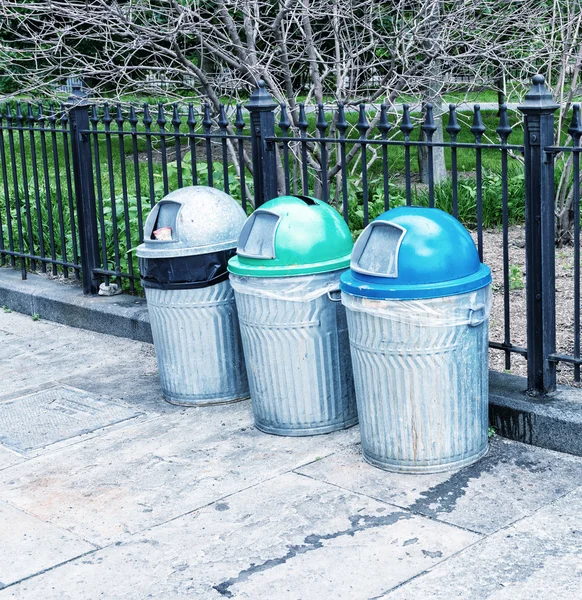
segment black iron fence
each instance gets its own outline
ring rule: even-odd
[[[130,292],[139,291],[139,275],[132,250],[141,242],[144,221],[150,208],[170,190],[194,183],[219,187],[237,198],[247,212],[281,193],[313,194],[337,206],[356,235],[374,216],[398,204],[438,206],[460,218],[474,230],[479,256],[483,257],[484,227],[494,224],[501,228],[503,335],[489,344],[504,353],[507,370],[515,353],[527,357],[529,390],[541,394],[556,388],[556,362],[573,363],[577,382],[580,377],[580,260],[579,157],[582,128],[577,106],[570,130],[573,146],[553,146],[555,105],[539,75],[521,106],[523,129],[513,133],[517,143],[508,143],[515,120],[502,105],[492,126],[490,114],[485,122],[478,104],[468,114],[451,105],[440,118],[430,104],[415,112],[405,104],[398,111],[385,105],[324,107],[278,106],[260,83],[246,106],[218,106],[215,115],[209,105],[135,106],[90,104],[77,92],[61,107],[26,104],[6,105],[0,113],[1,208],[0,213],[0,261],[21,269],[23,278],[31,270],[80,279],[85,293],[96,294],[101,283],[115,281]],[[574,153],[574,342],[571,353],[556,353],[555,280],[554,155],[559,152]],[[508,234],[511,223],[522,219],[526,226],[527,347],[512,343],[511,290]],[[442,182],[435,176],[433,154],[445,151],[449,178]],[[420,183],[414,165],[417,153],[424,154],[426,183]],[[438,117],[444,121],[445,139],[439,137]],[[517,181],[517,194],[509,189]]]

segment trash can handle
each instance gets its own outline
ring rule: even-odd
[[[487,317],[486,312],[486,307],[484,304],[480,304],[473,307],[469,309],[468,320],[469,320],[468,325],[471,327],[476,327],[480,325],[485,321]]]
[[[331,290],[330,290],[326,293],[330,301],[335,302],[340,302],[341,300],[341,292],[339,288]],[[336,296],[332,296],[332,294],[339,294]]]

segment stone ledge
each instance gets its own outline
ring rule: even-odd
[[[0,306],[6,306],[12,310],[30,315],[37,314],[43,319],[97,332],[152,343],[150,324],[145,299],[125,295],[109,296],[85,296],[80,287],[73,282],[65,283],[51,280],[46,277],[29,273],[26,280],[22,280],[20,272],[7,268],[0,268]]]

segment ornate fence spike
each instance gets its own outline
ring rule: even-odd
[[[299,117],[297,125],[303,135],[306,133],[308,126],[308,122],[306,116],[304,103],[300,102],[299,105]]]
[[[381,133],[383,139],[385,139],[392,126],[388,119],[387,105],[383,102],[380,107],[380,115],[379,122],[377,126],[378,129]]]
[[[414,126],[411,120],[410,115],[410,109],[408,104],[402,104],[403,112],[400,125],[400,129],[404,135],[405,141],[408,141],[410,135],[414,129]]]
[[[115,120],[118,126],[119,130],[123,130],[124,118],[122,112],[120,103],[117,103],[116,108],[116,113]]]
[[[172,118],[172,124],[174,127],[175,131],[178,131],[181,124],[181,120],[178,108],[178,106],[175,102],[173,105]]]
[[[204,112],[202,124],[204,129],[206,133],[210,133],[213,124],[209,102],[205,102],[204,108]]]
[[[5,114],[8,126],[9,125],[10,126],[12,122],[13,117],[10,105],[7,101],[5,104],[5,110],[6,110]]]
[[[158,115],[156,120],[158,127],[159,125],[160,130],[164,129],[165,126],[167,122],[165,115],[164,107],[161,101],[158,104]]]
[[[153,120],[151,116],[148,103],[144,103],[143,106],[143,116],[142,121],[147,131],[150,127],[153,122]]]
[[[452,141],[456,141],[456,136],[460,133],[461,129],[457,119],[456,108],[455,104],[449,104],[449,118],[446,130],[450,136]]]
[[[229,124],[228,117],[227,119],[225,107],[222,103],[219,106],[219,117],[217,122],[220,129],[224,132],[226,132],[226,130]]]
[[[21,104],[19,100],[16,105],[16,117],[15,119],[18,126],[21,127],[22,125],[23,120],[23,116],[21,108]]]
[[[34,126],[36,119],[34,115],[33,110],[32,103],[28,102],[27,105],[27,119],[31,127]]]
[[[356,127],[360,133],[360,139],[364,139],[369,128],[369,124],[366,113],[366,107],[364,103],[359,104],[359,117],[357,122]]]
[[[507,106],[504,102],[499,108],[500,118],[499,126],[497,127],[496,131],[500,138],[503,143],[507,142],[507,140],[512,131],[512,129],[509,123],[508,115],[507,110]]]
[[[105,126],[106,130],[108,130],[113,119],[112,118],[110,113],[109,104],[106,102],[104,105],[104,110],[103,114],[102,121]]]
[[[323,103],[318,103],[318,114],[316,123],[316,127],[319,133],[320,137],[325,137],[329,124],[326,119],[325,115],[325,111]]]
[[[338,102],[337,106],[336,127],[342,138],[344,137],[348,127],[348,123],[345,117],[345,111],[343,102]]]
[[[471,133],[475,136],[476,143],[480,143],[482,135],[485,133],[486,129],[482,119],[480,108],[480,104],[475,104],[474,107],[473,123],[470,129]]]
[[[576,103],[572,105],[572,118],[568,130],[568,132],[574,140],[579,141],[582,134],[582,123],[580,113],[580,104]]]
[[[286,104],[282,103],[280,105],[280,116],[278,125],[282,132],[284,137],[287,137],[288,133],[291,123],[288,116]]]
[[[245,125],[243,114],[242,105],[239,103],[236,108],[236,113],[234,125],[239,135],[242,135]]]
[[[193,104],[189,102],[188,107],[188,111],[187,124],[192,134],[196,125],[196,121]]]
[[[434,120],[433,109],[433,104],[429,102],[425,106],[425,118],[421,128],[425,133],[429,141],[432,140],[433,133],[437,130],[437,126]]]
[[[135,106],[131,104],[130,108],[128,121],[130,124],[132,132],[135,132],[137,127],[138,121],[137,115],[136,113]]]
[[[50,128],[55,128],[57,119],[55,110],[54,106],[55,105],[51,102],[49,106],[49,114],[48,118]]]

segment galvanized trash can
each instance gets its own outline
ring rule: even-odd
[[[456,219],[440,210],[416,207],[400,207],[384,213],[364,230],[354,248],[350,270],[341,276],[342,303],[346,306],[364,458],[371,464],[390,471],[410,473],[428,473],[454,469],[475,462],[486,453],[488,436],[488,320],[491,304],[490,269],[479,261],[474,242],[467,231]]]
[[[256,428],[271,434],[297,436],[321,434],[352,426],[358,422],[345,313],[339,297],[339,276],[348,266],[353,243],[349,229],[336,211],[324,202],[308,197],[286,196],[269,201],[249,217],[241,233],[236,256],[229,260],[229,271],[238,309]]]
[[[152,209],[144,227],[144,243],[137,248],[142,283],[146,296],[163,395],[170,403],[196,406],[231,402],[248,398],[249,392],[234,295],[228,279],[227,262],[234,254],[238,236],[247,216],[235,200],[221,191],[206,186],[193,186],[179,189],[166,196]]]

